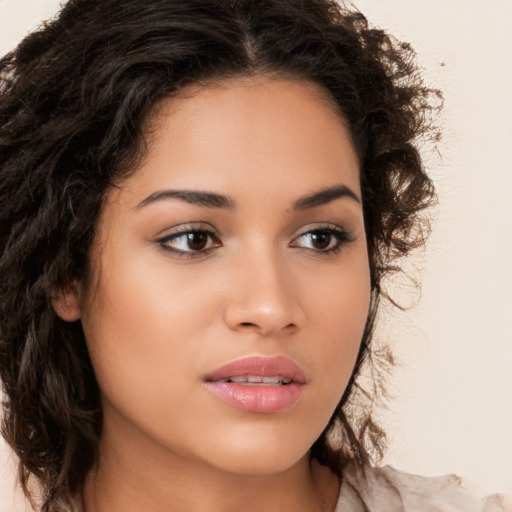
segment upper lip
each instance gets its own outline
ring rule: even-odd
[[[266,357],[256,356],[247,357],[233,361],[222,366],[207,375],[205,380],[211,382],[234,377],[247,376],[249,375],[254,376],[271,377],[278,376],[289,379],[295,382],[302,384],[306,384],[306,375],[303,369],[296,363],[290,359],[284,356]]]

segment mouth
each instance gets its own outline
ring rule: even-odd
[[[254,413],[275,413],[291,408],[301,399],[306,383],[306,376],[301,367],[288,358],[281,356],[277,357],[251,357],[237,360],[221,367],[204,378],[206,388],[222,401],[239,409]]]
[[[239,384],[243,385],[258,386],[278,386],[290,384],[293,380],[291,378],[279,376],[274,376],[266,377],[258,375],[250,375],[246,376],[231,377],[226,379],[220,379],[215,382],[222,382]]]

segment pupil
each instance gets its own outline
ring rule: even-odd
[[[189,248],[193,250],[201,250],[205,248],[207,241],[207,234],[200,232],[193,232],[188,234],[187,239]]]
[[[331,235],[328,233],[321,232],[317,232],[312,234],[312,240],[313,246],[317,249],[321,249],[321,250],[325,249],[330,245],[331,239]]]

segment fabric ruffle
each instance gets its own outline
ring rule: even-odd
[[[378,468],[351,465],[343,472],[343,476],[339,499],[335,512],[505,512],[502,497],[498,495],[489,496],[483,499],[474,498],[462,485],[462,481],[459,477],[452,475],[431,478],[404,473],[389,466]]]

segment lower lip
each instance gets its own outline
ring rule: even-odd
[[[223,401],[240,409],[251,412],[258,413],[274,413],[279,412],[288,408],[295,404],[300,398],[304,389],[304,385],[294,382],[284,385],[248,385],[224,382],[207,382],[206,387],[214,394]]]

